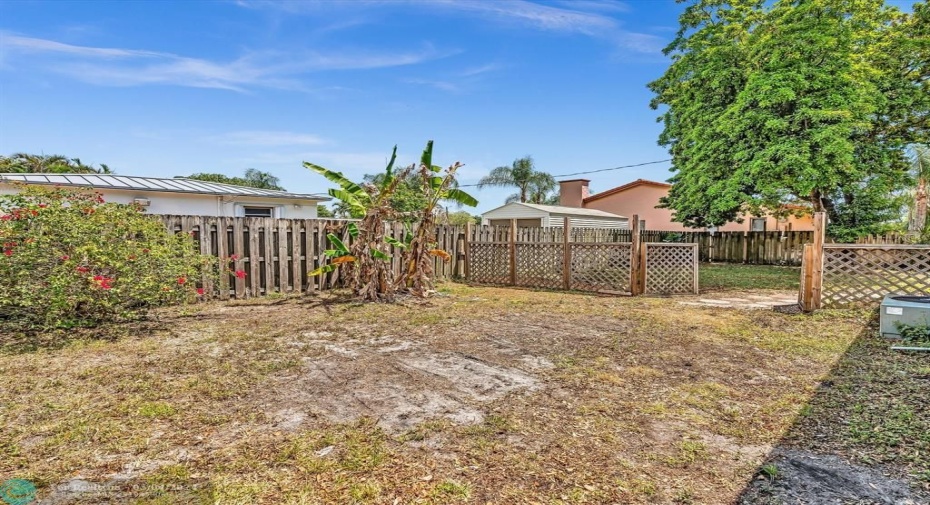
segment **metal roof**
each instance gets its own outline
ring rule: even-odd
[[[326,196],[314,194],[303,194],[210,182],[181,178],[163,178],[102,174],[62,174],[28,173],[24,174],[0,173],[0,182],[18,182],[30,184],[55,185],[77,187],[90,187],[98,189],[108,189],[216,195],[223,196],[239,196],[327,201],[332,199]]]
[[[579,216],[610,219],[621,220],[627,219],[627,217],[599,210],[593,209],[559,206],[537,204],[516,202],[512,202],[501,207],[496,208],[486,212],[483,215],[511,205],[519,205],[528,207],[555,215],[560,215]]]

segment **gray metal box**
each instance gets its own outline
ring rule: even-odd
[[[882,302],[880,309],[880,332],[883,337],[900,338],[900,334],[896,326],[898,324],[913,326],[930,326],[930,296],[887,295]]]

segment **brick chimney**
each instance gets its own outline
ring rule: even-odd
[[[583,200],[589,196],[589,184],[590,180],[584,179],[572,179],[558,182],[560,186],[559,193],[560,198],[559,201],[561,206],[581,208],[583,205]]]

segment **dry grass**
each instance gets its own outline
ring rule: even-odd
[[[825,312],[814,317],[684,306],[675,299],[610,297],[445,285],[444,295],[425,303],[377,304],[321,303],[317,300],[212,304],[161,313],[161,324],[110,340],[73,339],[60,346],[27,351],[8,349],[0,358],[0,474],[31,479],[46,497],[63,483],[85,481],[108,485],[115,502],[166,503],[205,501],[215,503],[725,503],[733,502],[773,444],[777,442],[864,324],[861,314]],[[99,492],[74,502],[102,503]]]

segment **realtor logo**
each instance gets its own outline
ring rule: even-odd
[[[0,483],[0,501],[5,505],[26,505],[35,501],[37,489],[33,483],[24,479],[10,479]]]

